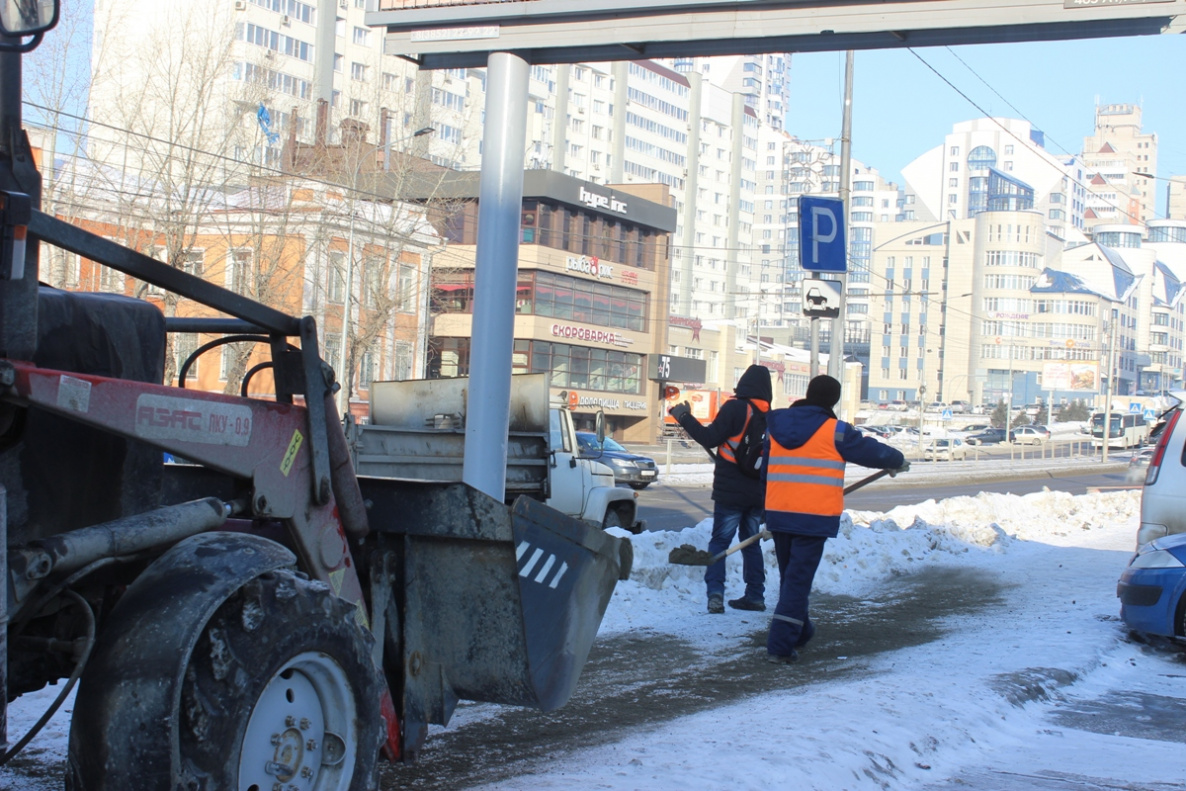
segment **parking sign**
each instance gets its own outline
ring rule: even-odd
[[[799,196],[799,209],[800,265],[805,271],[847,273],[847,253],[843,202],[836,198]]]

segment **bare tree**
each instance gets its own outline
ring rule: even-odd
[[[245,179],[244,166],[233,158],[235,143],[242,145],[244,133],[240,118],[254,109],[227,95],[227,78],[233,67],[234,28],[227,11],[213,4],[193,3],[154,9],[137,4],[137,13],[168,13],[168,24],[143,24],[144,20],[118,16],[118,9],[96,23],[97,47],[94,59],[92,151],[110,182],[106,187],[117,196],[118,223],[127,244],[149,251],[173,267],[192,265],[191,251],[213,206],[217,205],[229,184]],[[161,296],[165,315],[175,315],[179,298],[171,293]],[[166,382],[175,375],[175,357],[171,352],[166,359]],[[129,28],[145,31],[144,35],[128,36]]]

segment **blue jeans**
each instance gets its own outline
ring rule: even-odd
[[[728,550],[735,534],[739,532],[739,539],[744,540],[758,533],[764,516],[764,509],[760,507],[742,507],[714,503],[713,530],[708,549],[711,556]],[[743,561],[743,578],[746,586],[745,598],[756,601],[764,601],[765,587],[765,574],[760,541],[741,550]],[[704,577],[708,596],[724,595],[727,560],[723,559],[707,568]]]
[[[821,560],[827,538],[820,536],[811,536],[774,532],[774,545],[780,572],[780,594],[768,634],[768,653],[778,655],[788,655],[811,639],[815,631],[808,614],[809,596],[816,571]]]

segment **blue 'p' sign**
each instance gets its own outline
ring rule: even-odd
[[[847,271],[847,258],[843,202],[835,198],[799,196],[800,267],[806,271],[843,273]]]

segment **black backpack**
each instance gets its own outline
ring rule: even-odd
[[[748,411],[747,421],[741,437],[733,451],[739,471],[745,476],[754,479],[761,479],[762,458],[766,434],[766,413],[760,410],[747,400],[746,402]]]

